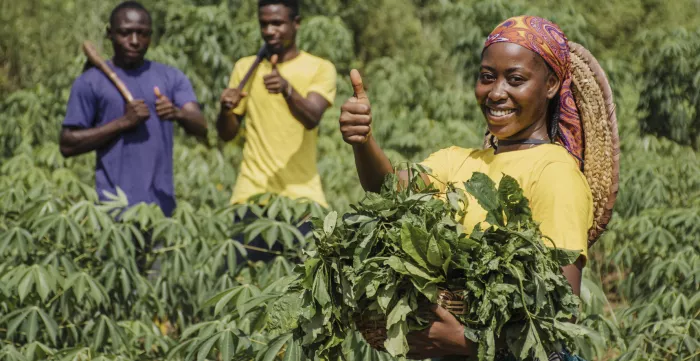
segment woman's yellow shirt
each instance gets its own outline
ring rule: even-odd
[[[468,149],[457,147],[451,147],[433,153],[421,164],[431,170],[430,180],[442,191],[447,183],[453,183],[456,187],[464,189],[464,182],[470,179],[474,172],[486,173],[497,184],[505,173],[518,181],[530,203],[534,220],[540,223],[540,228],[543,234],[549,237],[558,248],[580,251],[587,258],[587,232],[593,221],[592,198],[589,186],[576,161],[563,147],[553,144],[546,144],[528,149],[494,154],[494,149]],[[464,225],[470,231],[478,222],[483,222],[486,217],[486,211],[470,196]]]

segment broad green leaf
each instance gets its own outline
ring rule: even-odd
[[[324,232],[327,236],[331,236],[336,226],[338,216],[337,212],[333,211],[332,211],[325,217],[324,222]]]
[[[380,289],[377,297],[377,301],[380,307],[386,312],[387,309],[396,292],[397,284],[388,284],[381,288]]]
[[[428,239],[428,235],[424,230],[419,228],[408,222],[403,222],[401,230],[401,246],[404,252],[405,252],[419,265],[425,269],[429,269],[426,261],[427,255]]]
[[[39,309],[35,307],[29,314],[27,319],[24,324],[23,327],[25,331],[28,342],[33,342],[36,340],[36,336],[39,328],[38,321],[38,313]]]
[[[287,343],[284,355],[283,361],[301,361],[305,360],[299,340],[295,338],[290,338]]]
[[[321,264],[319,258],[309,258],[304,262],[304,266],[305,274],[302,283],[306,289],[312,289],[317,271],[317,270]]]
[[[519,358],[525,360],[530,354],[531,349],[539,342],[539,337],[537,336],[537,332],[534,324],[531,321],[526,328],[528,328],[524,336],[524,340],[519,354]],[[523,335],[519,336],[523,338]]]
[[[522,222],[531,221],[531,217],[532,217],[528,199],[524,195],[523,191],[516,180],[511,176],[504,174],[499,183],[498,190],[499,200],[505,212],[506,219],[510,222]]]
[[[211,350],[214,345],[219,339],[221,335],[219,334],[214,334],[198,344],[198,350],[196,360],[200,361],[201,360],[206,360]]]
[[[408,342],[407,344],[406,336],[408,332],[408,328],[406,322],[399,322],[388,328],[387,333],[387,339],[384,343],[384,346],[388,353],[395,357],[402,355],[406,355],[409,349]]]
[[[32,273],[29,269],[25,274],[18,286],[18,291],[20,299],[20,301],[23,301],[29,293],[34,283],[34,278]]]
[[[58,332],[58,326],[55,320],[48,315],[44,310],[38,309],[37,311],[42,320],[43,324],[43,328],[49,335],[51,340],[55,345]]]
[[[292,340],[293,334],[289,332],[288,334],[284,334],[271,341],[267,347],[261,350],[256,357],[256,361],[274,361],[280,353],[282,348],[286,345],[291,338]]]
[[[431,236],[428,241],[427,254],[427,260],[430,265],[436,268],[441,268],[444,262],[442,252],[438,243],[436,239]]]
[[[321,266],[314,279],[313,290],[313,295],[315,300],[323,307],[327,306],[331,301],[331,297],[328,291],[328,287],[327,286],[330,282],[327,271],[325,266]]]
[[[404,297],[400,298],[389,314],[387,318],[387,328],[390,329],[390,327],[400,322],[406,322],[406,316],[413,311],[409,304],[408,299],[405,295]]]
[[[219,349],[221,353],[222,360],[231,360],[232,356],[235,351],[235,346],[233,342],[233,337],[236,337],[229,331],[224,331],[221,336],[219,340]]]
[[[468,181],[464,183],[465,188],[470,195],[476,199],[479,204],[488,214],[486,221],[492,224],[504,225],[503,215],[499,203],[499,198],[495,183],[486,175],[475,171],[472,176]]]
[[[402,263],[409,274],[416,277],[426,280],[436,282],[438,279],[429,274],[424,270],[412,264],[411,262],[406,261]]]
[[[403,262],[399,257],[395,256],[391,256],[385,261],[387,265],[391,267],[393,270],[401,274],[408,275],[410,274]]]

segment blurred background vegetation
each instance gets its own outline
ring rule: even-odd
[[[82,40],[92,40],[106,56],[112,51],[104,36],[108,15],[118,1],[68,0],[0,0],[0,241],[0,360],[67,359],[152,359],[249,357],[261,349],[252,339],[256,317],[230,311],[265,293],[270,282],[290,272],[291,264],[280,257],[273,266],[241,265],[226,270],[223,259],[242,251],[229,237],[233,233],[264,233],[269,242],[284,242],[292,231],[284,227],[310,212],[318,215],[325,210],[280,200],[274,215],[242,230],[233,226],[232,216],[242,208],[227,206],[246,134],[227,144],[218,143],[213,125],[219,98],[237,58],[254,54],[261,43],[254,0],[143,0],[154,19],[154,39],[147,57],[182,69],[190,79],[211,123],[207,145],[178,134],[175,149],[175,179],[179,208],[172,220],[150,207],[138,207],[121,223],[114,222],[92,202],[94,154],[63,160],[56,144],[71,84],[80,73],[85,60],[79,49]],[[593,331],[578,350],[587,358],[630,360],[698,360],[700,354],[700,100],[700,0],[493,0],[307,0],[301,1],[303,21],[298,41],[302,49],[331,60],[339,71],[337,104],[326,112],[319,131],[319,169],[332,210],[344,211],[362,196],[350,149],[340,138],[337,123],[340,105],[352,93],[347,74],[353,66],[362,72],[373,107],[376,137],[394,161],[420,161],[432,152],[450,145],[479,147],[485,126],[472,94],[481,47],[486,35],[502,20],[521,13],[542,16],[558,23],[571,40],[582,44],[594,54],[608,74],[616,99],[622,150],[620,192],[610,229],[593,248],[585,275],[583,323]],[[166,250],[157,253],[167,270],[155,282],[138,274],[133,265],[133,243],[149,231],[167,241]],[[202,304],[218,292],[241,286],[236,293],[213,312]],[[175,331],[161,332],[152,321],[153,314],[172,320]]]

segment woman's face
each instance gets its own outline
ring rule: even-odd
[[[547,133],[547,113],[549,101],[554,98],[559,89],[560,83],[556,75],[549,69],[544,61],[538,54],[517,44],[501,42],[490,45],[483,53],[480,72],[475,89],[476,98],[487,121],[489,131],[499,139],[525,139],[529,138],[546,139]]]

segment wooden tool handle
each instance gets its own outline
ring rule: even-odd
[[[82,45],[83,52],[91,63],[102,71],[110,79],[120,92],[127,102],[132,102],[134,98],[123,82],[120,80],[116,74],[108,65],[102,58],[93,45],[90,41],[84,41]]]
[[[256,56],[255,60],[237,87],[238,91],[242,91],[252,74],[265,56],[267,52],[266,45],[263,45],[259,50]]]

